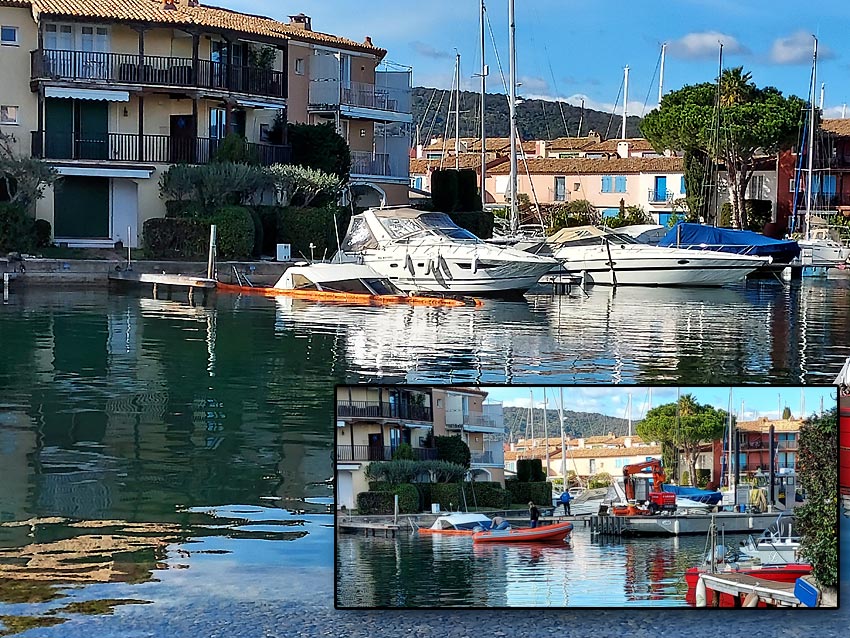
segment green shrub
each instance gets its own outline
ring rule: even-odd
[[[552,487],[550,483],[546,482],[523,482],[516,480],[510,479],[505,482],[505,488],[509,492],[511,503],[520,504],[525,504],[531,501],[539,505],[550,505],[552,502]]]
[[[413,483],[419,494],[420,509],[424,511],[430,511],[432,502],[431,495],[432,487],[436,484],[428,483]]]
[[[254,207],[247,207],[248,212],[252,219],[254,227],[254,239],[252,251],[252,256],[258,258],[263,255],[264,239],[264,228],[258,212]],[[270,253],[265,254],[274,254],[274,250]]]
[[[314,244],[313,254],[317,259],[325,255],[329,257],[337,251],[337,227],[339,228],[339,235],[340,241],[344,237],[350,217],[350,211],[336,207],[318,208],[290,208],[279,209],[279,226],[276,234],[279,243],[287,243],[291,245],[291,254],[295,260],[299,254],[308,259],[311,253],[309,245]],[[335,215],[337,226],[333,224]]]
[[[459,226],[469,231],[478,237],[484,239],[492,238],[495,219],[494,214],[488,211],[477,211],[475,212],[456,212],[450,214],[451,219]]]
[[[459,208],[458,198],[459,200],[459,178],[458,171],[450,169],[438,169],[432,172],[431,179],[431,197],[434,210],[449,213],[457,211]]]
[[[588,488],[593,489],[610,486],[612,483],[612,479],[610,474],[606,472],[599,472],[591,477],[588,482]]]
[[[431,484],[430,493],[431,503],[439,503],[441,510],[447,511],[459,509],[463,503],[459,483],[442,483],[438,484]]]
[[[160,192],[160,197],[168,201],[186,201],[191,199],[195,193],[195,181],[198,167],[185,164],[179,164],[171,166],[160,175],[158,184]]]
[[[217,236],[216,243],[218,256],[222,259],[241,259],[251,257],[254,245],[254,221],[248,209],[240,206],[225,206],[216,211],[212,221],[217,227]]]
[[[183,218],[202,219],[210,217],[200,206],[197,202],[189,200],[169,200],[165,202],[166,212],[166,217],[173,218]]]
[[[449,436],[434,436],[435,446],[437,450],[438,459],[459,465],[468,469],[471,463],[471,454],[468,445],[458,436],[447,435]]]
[[[721,207],[720,214],[719,227],[727,228],[731,228],[732,224],[732,205],[728,202],[724,202]]]
[[[761,233],[766,225],[771,222],[772,212],[772,204],[771,200],[749,199],[745,201],[747,213],[747,229]]]
[[[711,470],[698,468],[696,471],[697,482],[697,487],[705,488],[709,482],[711,478]]]
[[[191,201],[205,214],[210,215],[223,206],[238,204],[249,203],[271,185],[271,178],[261,167],[244,163],[216,162],[206,165],[197,166],[179,165],[172,166],[160,176],[159,187],[162,200]]]
[[[287,207],[293,205],[299,207],[308,207],[315,203],[327,205],[337,198],[342,184],[339,178],[334,174],[325,172],[315,168],[285,164],[276,164],[265,169],[270,181],[274,187],[278,203],[281,207]]]
[[[681,485],[684,486],[691,486],[691,478],[689,472],[686,470],[684,470],[681,475]]]
[[[362,492],[357,495],[357,505],[358,513],[362,515],[379,515],[392,514],[394,510],[394,494],[391,492]]]
[[[393,451],[392,458],[394,460],[414,460],[414,456],[413,449],[411,445],[406,443],[402,443]]]
[[[30,252],[34,249],[36,242],[35,223],[32,217],[20,206],[9,203],[0,203],[0,255],[11,251],[24,252]]]
[[[266,206],[263,205],[252,207],[259,217],[262,228],[262,254],[271,255],[276,255],[276,244],[280,243],[278,234],[281,223],[280,218],[280,208],[276,206]]]
[[[521,459],[517,461],[517,481],[522,482],[541,482],[546,480],[546,475],[542,467],[542,459]]]
[[[143,246],[146,252],[151,258],[158,259],[185,258],[199,258],[207,255],[209,242],[209,225],[197,220],[178,218],[153,218],[144,222],[143,229]]]
[[[292,151],[292,164],[313,168],[334,175],[342,181],[347,183],[350,171],[351,157],[349,146],[344,138],[336,132],[333,122],[317,125],[299,124],[288,124],[288,138]]]
[[[424,467],[431,473],[434,481],[438,483],[444,483],[457,481],[463,478],[467,472],[468,468],[453,462],[441,460],[422,461]]]
[[[52,228],[49,221],[42,219],[36,219],[34,223],[35,241],[37,248],[44,248],[50,246],[52,243]]]
[[[420,510],[420,497],[419,492],[414,485],[408,483],[396,486],[393,493],[399,497],[399,512],[405,514],[418,513]]]
[[[467,212],[482,211],[482,204],[480,194],[478,174],[474,169],[461,169],[458,174],[458,201],[457,210]]]
[[[221,163],[226,162],[256,165],[260,163],[256,152],[249,148],[246,139],[238,133],[232,132],[227,135],[220,143],[213,156],[211,161]]]
[[[480,508],[506,509],[511,503],[510,493],[497,482],[474,481],[474,482],[464,484],[467,489],[467,499],[470,504],[474,503]]]
[[[392,492],[395,486],[387,481],[375,480],[370,480],[368,483],[369,487],[369,491],[376,492],[380,492],[387,491]]]

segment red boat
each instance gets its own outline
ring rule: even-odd
[[[748,575],[756,578],[785,583],[794,583],[799,577],[811,574],[811,565],[807,564],[796,563],[783,565],[759,566],[732,568],[728,566],[719,568],[717,573],[736,573]],[[685,571],[685,579],[688,586],[686,597],[686,602],[692,606],[696,604],[696,594],[699,575],[710,571],[705,567],[693,567]],[[737,605],[734,597],[730,594],[720,593],[719,607],[731,607],[740,606],[741,600]],[[714,590],[706,589],[706,596],[710,599]],[[764,606],[763,602],[758,606]]]
[[[531,528],[522,528],[518,529],[485,531],[477,532],[472,535],[474,542],[541,542],[564,541],[574,527],[570,522],[565,522]]]

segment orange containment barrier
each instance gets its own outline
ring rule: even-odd
[[[282,296],[306,300],[365,305],[378,305],[403,304],[425,306],[442,306],[447,307],[470,306],[478,307],[484,305],[480,299],[451,297],[435,297],[412,295],[408,296],[394,295],[374,295],[311,290],[300,290],[242,286],[231,284],[217,283],[217,290],[222,292],[246,294],[256,294],[266,296]]]

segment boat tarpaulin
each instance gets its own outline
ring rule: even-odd
[[[672,227],[661,240],[658,245],[709,250],[767,257],[773,257],[775,261],[789,261],[799,255],[800,248],[796,241],[788,240],[776,240],[752,231],[722,228],[692,223],[682,223]]]

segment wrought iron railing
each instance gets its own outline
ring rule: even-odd
[[[650,203],[663,203],[672,202],[673,198],[673,192],[666,190],[660,190],[650,189],[648,192],[648,199]]]
[[[73,132],[60,133],[39,131],[32,131],[32,156],[40,159],[61,160],[105,160],[131,162],[207,164],[213,159],[222,140],[212,138],[178,137],[179,136],[127,133],[80,134]],[[281,163],[285,164],[291,162],[291,147],[250,142],[245,144],[249,155],[262,165]]]
[[[403,403],[394,403],[374,401],[337,401],[337,416],[343,418],[357,417],[362,418],[394,418],[429,422],[433,421],[433,414],[430,407]]]
[[[382,446],[358,445],[338,445],[336,448],[336,457],[337,461],[387,461],[392,460],[396,447]],[[436,448],[422,448],[412,447],[413,455],[415,460],[433,460],[437,459],[437,452]]]
[[[101,82],[194,88],[219,89],[253,95],[282,98],[287,97],[286,72],[214,61],[180,57],[144,55],[130,53],[92,52],[69,50],[48,50],[38,49],[31,52],[31,67],[32,79],[48,79],[70,81]]]

